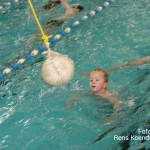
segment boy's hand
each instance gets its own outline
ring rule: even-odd
[[[67,103],[66,108],[69,109],[71,108],[73,104],[73,100],[69,100]]]
[[[116,102],[118,103],[115,103],[113,109],[117,111],[121,109],[120,102]]]

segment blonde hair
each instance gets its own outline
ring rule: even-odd
[[[91,72],[97,71],[98,72],[102,72],[104,75],[105,81],[108,82],[108,76],[107,71],[97,68],[95,69]]]

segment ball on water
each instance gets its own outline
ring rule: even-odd
[[[98,9],[98,11],[102,11],[103,8],[100,6],[96,9]]]
[[[72,78],[74,73],[74,64],[72,60],[68,57],[63,55],[59,55],[58,54],[54,55],[50,57],[48,57],[45,61],[42,66],[42,79],[49,84],[55,86],[63,86],[67,84]]]
[[[9,2],[7,2],[6,5],[9,6],[12,4]]]
[[[81,22],[77,21],[76,21],[72,24],[77,25]]]
[[[69,27],[65,29],[65,32],[68,33],[72,30],[70,29]]]
[[[60,36],[62,35],[58,34],[53,38],[56,40],[60,38],[62,37]]]
[[[91,11],[90,14],[91,16],[95,15],[95,11]]]
[[[83,16],[84,21],[85,20],[89,17],[85,15],[86,16]]]
[[[106,8],[109,4],[109,2],[105,2],[104,5]]]

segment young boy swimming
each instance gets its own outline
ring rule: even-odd
[[[64,7],[65,9],[65,17],[69,16],[70,15],[74,14],[83,10],[85,8],[83,6],[79,5],[79,4],[74,6],[70,6],[67,1],[68,0],[60,0],[60,1]]]
[[[70,6],[68,2],[66,1],[68,0],[60,0],[61,3],[65,9],[65,14],[63,15],[59,18],[54,20],[49,20],[51,21],[47,22],[47,27],[55,26],[59,26],[62,25],[65,20],[66,19],[72,15],[82,11],[84,8],[84,7],[78,4],[73,6]]]
[[[100,97],[106,98],[106,99],[114,104],[114,109],[119,109],[120,107],[120,100],[118,100],[114,94],[110,91],[107,90],[108,82],[108,75],[106,71],[100,69],[97,69],[93,70],[90,74],[90,87],[92,91],[95,95],[102,96]]]
[[[118,99],[117,98],[112,92],[107,90],[108,82],[108,75],[106,71],[100,69],[96,69],[92,71],[91,71],[89,75],[90,83],[89,83],[91,91],[94,93],[90,95],[92,96],[93,94],[101,97],[102,97],[111,102],[115,105],[114,106],[113,108],[115,109],[119,109],[120,107],[120,103],[122,102]],[[69,101],[67,105],[68,109],[69,108],[73,105],[74,99],[73,99]],[[87,95],[83,95],[86,96],[90,96],[88,93]]]

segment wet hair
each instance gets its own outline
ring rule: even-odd
[[[46,23],[46,25],[51,26],[60,26],[65,22],[62,20],[50,20],[50,21]]]
[[[84,7],[80,5],[77,5],[72,7],[73,8],[75,8],[79,10],[79,12],[83,10],[84,8]]]
[[[108,82],[108,77],[109,77],[107,73],[107,71],[97,68],[95,69],[91,72],[95,71],[99,72],[103,72],[104,76],[106,82]]]
[[[60,0],[56,0],[58,1],[49,1],[47,5],[46,3],[43,7],[45,9],[51,9],[55,7],[57,7],[58,4],[60,4]]]

